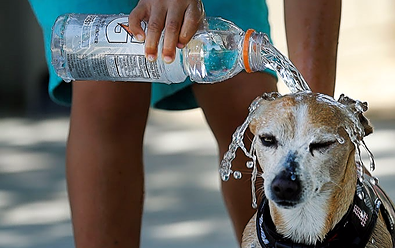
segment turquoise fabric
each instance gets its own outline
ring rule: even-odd
[[[48,88],[51,99],[60,104],[67,105],[71,105],[72,93],[72,84],[63,82],[56,74],[50,63],[51,59],[50,45],[51,31],[52,26],[58,16],[67,13],[108,14],[129,13],[137,3],[137,0],[33,0],[29,0],[33,10],[41,26],[43,31],[46,55],[47,62],[49,66],[50,79]],[[251,28],[265,33],[270,34],[270,27],[268,21],[268,10],[264,0],[225,1],[223,0],[205,0],[204,4],[207,16],[219,16],[231,21],[244,30]],[[152,87],[151,106],[162,109],[175,110],[189,109],[199,107],[189,86],[193,83],[188,79],[184,83],[178,84],[173,84],[153,83]]]

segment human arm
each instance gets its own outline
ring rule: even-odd
[[[159,41],[163,29],[165,28],[164,44],[162,51],[162,57],[167,64],[174,60],[176,47],[183,48],[189,41],[195,33],[204,17],[204,10],[200,0],[140,0],[137,6],[132,11],[129,16],[129,30],[140,40],[145,40],[145,51],[147,58],[151,61],[156,60]],[[148,22],[147,34],[146,35],[142,29],[140,24],[143,20]]]
[[[302,74],[313,91],[327,94],[333,96],[334,92],[336,73],[337,50],[338,44],[341,10],[341,0],[284,0],[284,10],[288,49],[289,56],[291,60]]]

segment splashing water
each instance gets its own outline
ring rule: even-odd
[[[232,140],[229,146],[228,150],[225,154],[221,162],[219,171],[222,180],[227,182],[230,178],[230,175],[233,173],[235,179],[241,179],[241,171],[232,171],[231,166],[232,161],[235,159],[237,149],[240,148],[248,158],[252,160],[246,162],[246,167],[249,169],[253,169],[251,177],[252,203],[252,207],[255,208],[257,207],[257,200],[255,192],[255,184],[258,172],[255,151],[255,144],[258,137],[254,136],[249,152],[244,143],[244,135],[252,119],[253,114],[255,110],[259,107],[259,103],[263,98],[262,96],[256,98],[251,104],[249,108],[249,113],[246,119],[241,126],[238,127],[232,136]],[[268,93],[263,95],[267,99],[274,99],[279,93]]]
[[[257,41],[249,43],[257,45],[251,49],[255,52],[251,58],[255,58],[255,61],[252,59],[251,66],[260,67],[261,72],[267,68],[269,68],[277,72],[292,93],[303,91],[311,91],[308,85],[300,73],[292,63],[271,44],[267,34],[260,33],[251,38]],[[252,201],[252,205],[255,209],[257,207],[255,191],[255,184],[258,172],[256,164],[256,158],[254,145],[257,137],[254,138],[249,152],[243,142],[245,132],[251,122],[253,113],[259,107],[259,103],[263,98],[258,96],[251,104],[249,108],[249,113],[246,119],[241,126],[238,127],[232,136],[232,140],[227,151],[224,156],[221,162],[219,171],[222,181],[228,181],[232,172],[235,179],[239,179],[243,176],[240,171],[232,171],[231,166],[231,162],[235,159],[237,150],[239,147],[250,160],[246,164],[247,169],[253,169],[251,177]],[[274,98],[276,97],[269,94],[264,94],[267,99]]]
[[[231,166],[232,161],[235,159],[237,149],[240,148],[248,158],[252,160],[246,162],[246,167],[249,169],[253,169],[251,177],[252,202],[252,207],[255,208],[257,207],[257,203],[255,191],[255,184],[257,176],[257,171],[255,149],[256,135],[251,144],[250,152],[246,147],[243,140],[245,132],[249,125],[252,119],[252,115],[257,108],[259,107],[259,103],[262,99],[262,97],[257,97],[251,104],[249,108],[249,114],[246,119],[241,126],[238,127],[232,136],[232,140],[229,146],[228,150],[225,154],[220,164],[220,168],[219,170],[222,181],[228,181],[232,172],[236,180],[241,178],[241,171],[232,171]]]
[[[252,51],[249,56],[250,64],[254,71],[262,71],[268,68],[277,72],[292,93],[307,92],[311,92],[311,90],[301,74],[293,64],[271,44],[267,35],[260,33],[252,35],[251,39],[255,39],[255,42],[250,42],[250,50]],[[250,150],[247,149],[243,141],[245,132],[252,120],[252,117],[259,104],[262,99],[273,100],[280,95],[274,92],[265,94],[255,99],[251,104],[249,108],[249,113],[242,125],[238,127],[234,133],[228,150],[225,154],[221,162],[219,171],[222,181],[228,181],[232,172],[235,179],[240,179],[243,174],[239,171],[232,171],[231,164],[235,158],[237,149],[240,148],[251,161],[246,162],[246,167],[253,170],[251,177],[252,205],[255,209],[257,207],[255,191],[255,184],[258,172],[257,168],[255,150],[255,144],[257,139],[256,135],[251,144]],[[359,120],[358,115],[366,111],[367,107],[365,103],[355,100],[354,109],[351,109],[345,105],[340,103],[342,101],[346,102],[351,100],[343,95],[339,97],[339,103],[328,96],[322,95],[320,100],[339,107],[349,119],[344,128],[356,148],[356,163],[361,179],[363,176],[363,162],[361,158],[360,146],[364,147],[368,154],[370,161],[370,169],[374,170],[375,164],[373,155],[367,147],[363,139],[365,135],[363,127]],[[345,143],[345,139],[337,135],[336,138],[341,145]]]
[[[375,170],[375,162],[373,154],[368,148],[363,138],[365,137],[365,131],[363,126],[358,117],[367,110],[367,104],[363,102],[357,100],[353,100],[342,94],[337,102],[332,98],[328,96],[324,95],[320,95],[319,100],[325,102],[330,105],[334,105],[338,107],[342,112],[344,116],[346,116],[344,124],[339,126],[344,128],[348,135],[351,141],[354,145],[356,149],[355,157],[357,169],[359,173],[360,178],[363,178],[363,170],[364,164],[362,159],[360,147],[363,147],[367,153],[370,161],[370,170],[373,171]],[[345,142],[344,138],[340,137],[339,135],[335,135],[336,139],[340,144],[344,144]]]
[[[231,163],[235,158],[237,149],[240,148],[244,153],[247,157],[253,159],[246,164],[247,168],[251,168],[255,167],[255,159],[256,159],[254,154],[248,151],[244,144],[244,134],[250,123],[252,119],[252,114],[256,109],[259,105],[260,100],[263,98],[257,97],[251,104],[249,108],[249,114],[246,119],[241,126],[238,127],[232,136],[232,140],[230,144],[227,152],[225,153],[220,165],[220,170],[219,168],[220,175],[223,181],[229,180],[230,176],[233,172],[231,169]]]
[[[368,148],[364,140],[361,140],[360,143],[367,153],[370,161],[370,167],[371,171],[374,171],[376,166],[375,163],[374,156],[372,152]]]
[[[288,58],[286,57],[270,43],[270,41],[267,35],[263,33],[256,33],[251,36],[252,42],[250,42],[250,51],[249,60],[250,64],[254,71],[263,71],[267,68],[276,71],[283,80],[286,85],[292,93],[295,93],[303,91],[312,91],[308,85],[301,74]]]
[[[246,119],[241,126],[238,127],[232,137],[232,141],[227,152],[225,154],[220,166],[220,174],[223,181],[228,181],[232,172],[235,179],[239,179],[243,176],[240,171],[232,171],[231,166],[232,161],[235,159],[237,149],[240,148],[251,161],[246,162],[246,167],[252,170],[251,180],[252,200],[252,207],[257,208],[257,203],[255,191],[255,184],[258,172],[257,167],[257,160],[255,152],[255,145],[259,137],[254,136],[249,151],[246,147],[243,141],[245,132],[252,120],[252,117],[255,111],[259,106],[260,101],[264,99],[273,100],[281,95],[275,92],[273,93],[267,93],[255,99],[249,107],[249,113]],[[359,179],[363,180],[364,171],[363,173],[364,164],[361,157],[361,151],[360,147],[363,147],[367,152],[370,162],[370,168],[373,172],[375,168],[374,156],[367,146],[363,139],[365,135],[364,128],[360,121],[358,116],[367,110],[363,103],[359,101],[355,101],[355,103],[352,107],[342,103],[350,100],[351,99],[343,95],[336,101],[331,97],[324,95],[319,95],[317,100],[335,106],[346,116],[344,124],[343,124],[338,127],[343,127],[356,149],[355,156],[356,165]],[[336,133],[335,137],[339,144],[345,144],[345,139]]]
[[[255,51],[250,58],[256,58],[251,60],[251,67],[259,67],[261,71],[265,70],[267,68],[274,70],[279,74],[292,93],[295,93],[301,91],[311,91],[308,85],[300,73],[292,63],[271,44],[267,34],[260,33],[251,38],[257,41],[249,43],[257,46],[252,47],[252,51]],[[230,145],[221,162],[219,171],[222,181],[228,181],[232,172],[235,179],[240,179],[242,176],[241,172],[237,171],[232,171],[231,166],[231,162],[235,159],[237,150],[239,147],[250,160],[246,164],[246,168],[253,169],[251,177],[252,201],[252,206],[256,208],[255,184],[257,176],[256,156],[254,153],[254,145],[256,138],[255,136],[251,146],[250,151],[248,151],[243,142],[244,134],[252,119],[252,115],[259,106],[259,102],[264,98],[258,96],[252,103],[249,108],[249,113],[243,124],[237,128],[233,135]],[[266,94],[265,97],[270,98],[270,94]]]
[[[357,168],[360,172],[361,177],[363,177],[363,168],[364,164],[362,159],[360,146],[361,148],[362,146],[367,153],[370,163],[370,170],[373,171],[375,170],[375,162],[373,153],[369,149],[363,139],[365,137],[365,133],[364,128],[359,119],[359,115],[360,115],[367,110],[367,104],[360,101],[356,100],[352,107],[348,107],[343,104],[339,103],[339,107],[343,112],[349,121],[343,126],[354,145],[356,149],[355,157],[357,165]],[[351,99],[346,96],[342,94],[339,99],[339,102],[350,102]]]
[[[291,61],[275,48],[269,41],[268,37],[266,35],[265,38],[267,41],[263,47],[262,45],[261,52],[261,58],[265,61],[266,67],[267,67],[275,71],[280,75],[284,82],[292,93],[303,91],[311,91],[311,90],[307,83],[301,74],[291,62]]]
[[[357,167],[361,175],[363,175],[363,166],[364,164],[361,156],[361,152],[360,147],[363,147],[367,153],[370,161],[370,168],[373,172],[375,168],[375,163],[373,154],[368,148],[363,138],[365,134],[364,128],[360,121],[358,116],[367,110],[366,103],[357,100],[353,100],[342,94],[337,102],[332,98],[322,94],[319,100],[325,102],[330,105],[336,105],[343,113],[347,120],[343,126],[349,137],[356,149],[356,156]],[[340,144],[344,144],[344,140],[345,139],[336,134],[336,139]],[[347,106],[347,103],[349,103],[352,102],[352,107]]]

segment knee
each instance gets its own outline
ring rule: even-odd
[[[123,83],[105,82],[78,82],[73,84],[73,97],[71,113],[70,132],[75,132],[79,135],[87,134],[110,139],[135,138],[142,137],[145,127],[149,109],[150,97],[150,89],[144,84],[140,85]]]

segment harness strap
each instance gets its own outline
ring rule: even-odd
[[[314,245],[295,244],[289,239],[278,234],[270,216],[270,209],[268,205],[268,201],[265,197],[259,208],[256,221],[257,227],[258,240],[263,248],[327,248],[331,247],[342,248],[352,248],[365,247],[370,239],[376,224],[381,205],[381,201],[370,181],[369,177],[363,178],[365,179],[357,181],[357,189],[355,194],[353,203],[346,214],[333,230],[328,233],[325,240]],[[395,227],[393,219],[391,219],[392,227]]]
[[[382,205],[380,210],[385,221],[387,228],[390,233],[392,240],[393,247],[395,248],[395,219],[394,221],[395,215],[395,210],[394,205],[390,198],[388,196],[382,189],[379,185],[375,184],[373,187],[378,196],[382,202]]]

